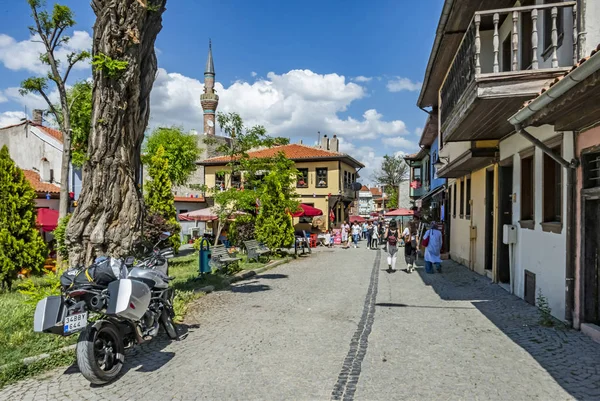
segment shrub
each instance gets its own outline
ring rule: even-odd
[[[47,248],[37,228],[36,216],[35,192],[25,177],[21,169],[17,167],[11,158],[7,147],[3,146],[0,150],[0,278],[3,285],[10,289],[19,272],[23,268],[29,269],[34,273],[39,272],[47,255]]]
[[[60,219],[58,223],[57,227],[54,231],[54,237],[56,241],[57,249],[58,254],[64,259],[68,259],[69,255],[68,252],[68,248],[65,242],[66,238],[66,232],[67,226],[71,216],[71,214],[67,214],[67,215]]]

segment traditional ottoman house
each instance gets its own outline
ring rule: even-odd
[[[560,77],[510,119],[519,134],[530,141],[535,148],[535,157],[543,162],[534,164],[542,168],[541,187],[541,196],[536,193],[535,200],[536,214],[542,218],[542,230],[546,207],[552,200],[547,197],[558,198],[565,204],[560,219],[560,240],[564,241],[565,255],[560,255],[566,263],[560,271],[537,270],[530,265],[519,266],[519,272],[525,275],[526,295],[536,288],[543,288],[540,278],[545,279],[551,273],[558,275],[556,297],[564,298],[565,308],[565,319],[600,342],[600,247],[600,49],[600,45],[593,49],[590,39],[600,43],[600,37],[582,37],[580,53],[592,49],[591,55],[580,60],[571,71]],[[575,151],[569,152],[537,140],[536,131],[550,126],[560,136],[567,137]],[[561,176],[554,181],[555,188],[545,186],[549,172]],[[600,22],[600,13],[593,15],[588,14],[585,20],[588,24]],[[542,244],[541,251],[547,252],[548,247]],[[547,164],[552,164],[555,170],[548,170]],[[531,230],[540,229],[536,223]],[[523,207],[522,202],[517,202],[517,206]],[[559,187],[555,184],[565,182]]]
[[[566,177],[556,160],[548,156],[515,129],[508,119],[557,77],[563,76],[577,62],[583,36],[578,28],[582,20],[597,21],[597,7],[589,1],[507,0],[466,0],[461,2],[446,0],[417,106],[438,115],[439,166],[437,176],[448,179],[448,188],[451,258],[459,261],[480,274],[486,274],[506,289],[532,302],[540,292],[547,298],[553,315],[569,321],[565,306],[565,266],[568,259],[566,241]],[[571,160],[576,152],[573,132],[556,132],[554,127],[546,125],[528,130],[535,138],[561,154],[562,159]],[[505,224],[512,233],[505,243],[504,236]]]

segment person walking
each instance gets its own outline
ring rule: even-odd
[[[438,228],[436,222],[432,222],[430,228],[423,237],[422,243],[425,247],[425,270],[429,275],[434,273],[433,267],[435,266],[436,272],[441,273],[441,257],[440,253],[442,245],[442,233]]]
[[[413,216],[413,220],[409,221],[402,234],[405,243],[404,250],[405,261],[407,265],[407,273],[413,272],[415,268],[415,264],[417,247],[417,237],[418,223],[415,216]]]
[[[361,228],[359,224],[355,222],[352,227],[352,236],[354,245],[354,249],[358,247],[358,243],[361,233]]]
[[[376,250],[378,249],[379,239],[378,227],[376,226],[374,226],[370,245],[370,249]]]
[[[367,238],[367,234],[368,228],[367,222],[366,221],[362,223],[362,238],[363,240]]]
[[[372,240],[373,232],[374,231],[373,226],[371,222],[369,222],[367,226],[367,248],[370,249],[371,249],[371,244]]]
[[[349,237],[350,227],[347,222],[348,221],[344,221],[341,227],[341,229],[342,243],[344,248],[348,248],[349,246]]]
[[[395,272],[396,270],[395,266],[396,264],[398,248],[397,247],[399,238],[399,234],[396,221],[392,220],[389,225],[384,235],[384,241],[386,242],[388,257],[387,255],[388,267],[388,272]]]

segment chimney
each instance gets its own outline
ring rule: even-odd
[[[339,140],[335,134],[334,134],[332,139],[330,141],[329,146],[331,147],[328,149],[334,152],[339,152]]]
[[[32,112],[32,122],[35,124],[39,125],[43,125],[43,110],[38,109],[34,109]]]
[[[299,141],[299,144],[303,144],[303,140],[301,138]]]
[[[327,135],[324,135],[322,139],[321,138],[321,142],[320,146],[322,149],[329,150],[329,137],[328,139]]]

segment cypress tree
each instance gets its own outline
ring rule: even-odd
[[[29,269],[34,273],[40,272],[47,254],[47,248],[37,227],[36,217],[37,217],[35,200],[36,195],[34,190],[26,179],[21,169],[17,167],[11,158],[7,147],[3,146],[0,152],[0,278],[3,285],[10,289],[19,272],[23,268]]]
[[[151,158],[149,166],[149,175],[152,179],[146,183],[146,194],[145,199],[146,209],[149,214],[157,214],[163,217],[171,228],[171,243],[177,252],[180,244],[179,231],[180,233],[180,226],[176,219],[176,209],[174,203],[174,197],[172,191],[172,184],[169,175],[168,161],[165,155],[165,151],[162,145],[157,148],[156,152]]]

